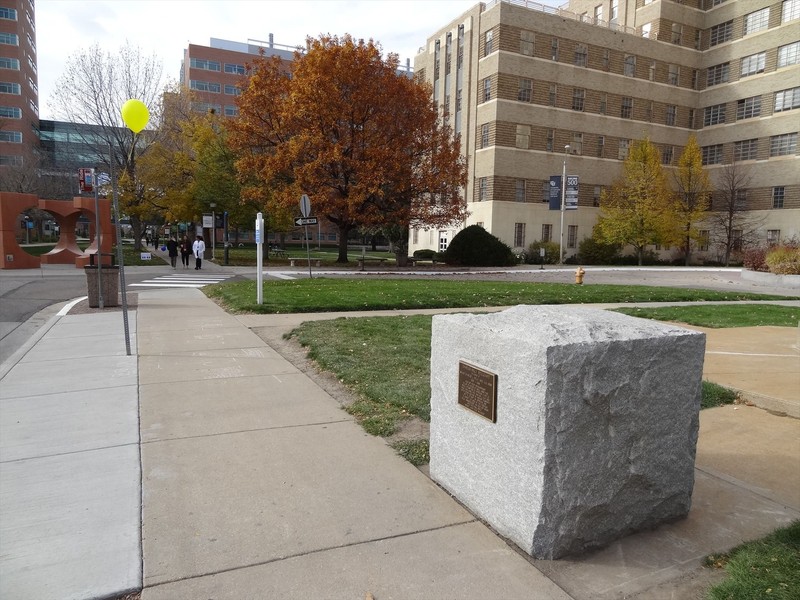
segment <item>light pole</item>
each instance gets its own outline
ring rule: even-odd
[[[564,147],[564,155],[562,171],[562,183],[560,211],[560,230],[559,253],[559,259],[558,264],[563,266],[563,249],[564,227],[564,220],[565,206],[567,171],[566,172],[567,159],[570,148],[570,144]]]
[[[211,202],[210,206],[212,210],[212,224],[211,233],[212,255],[212,260],[215,260],[215,248],[216,226],[215,213],[216,203]]]

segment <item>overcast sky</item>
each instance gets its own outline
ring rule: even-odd
[[[264,40],[272,33],[276,44],[302,45],[307,35],[315,37],[321,33],[350,34],[357,38],[372,38],[381,43],[384,51],[398,53],[401,64],[414,57],[429,35],[477,4],[478,0],[363,0],[359,1],[309,0],[36,0],[36,16],[40,117],[47,120],[56,118],[49,106],[50,96],[70,57],[96,43],[106,50],[115,51],[128,40],[148,54],[154,51],[161,60],[166,78],[177,82],[183,51],[189,43],[208,45],[211,37],[243,42],[249,39]],[[549,4],[558,4],[553,0],[543,0]]]

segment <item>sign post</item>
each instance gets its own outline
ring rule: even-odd
[[[300,219],[301,223],[298,223],[298,219],[294,219],[296,224],[302,224],[304,227],[304,231],[307,251],[307,255],[309,274],[309,279],[313,278],[310,259],[310,246],[308,236],[308,224],[316,224],[317,219],[309,217],[311,210],[311,205],[309,197],[305,194],[301,194],[300,207],[302,219]]]
[[[256,217],[255,226],[255,239],[257,247],[257,304],[263,304],[263,254],[264,222],[262,213],[258,212]]]

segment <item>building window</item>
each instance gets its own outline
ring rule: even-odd
[[[520,247],[525,248],[525,223],[514,223],[514,247]]]
[[[222,86],[218,83],[201,81],[197,80],[190,80],[190,88],[198,91],[202,91],[215,93],[219,93]]]
[[[0,106],[0,118],[21,119],[22,117],[22,112],[20,108],[14,107],[10,107]]]
[[[19,71],[20,67],[19,60],[14,58],[0,57],[0,69],[4,69],[15,70]]]
[[[492,78],[488,77],[483,80],[483,101],[485,102],[491,100],[491,79]]]
[[[704,126],[707,126],[725,123],[726,104],[719,104],[704,108]]]
[[[0,130],[0,142],[22,143],[22,133],[15,131],[8,131]]]
[[[676,122],[677,110],[677,106],[673,105],[667,105],[666,110],[665,120],[666,124],[670,126],[674,126]]]
[[[534,56],[534,44],[535,40],[534,33],[530,31],[522,30],[520,33],[520,53],[527,56]]]
[[[732,232],[732,249],[736,251],[741,251],[743,246],[743,230],[735,229]]]
[[[800,0],[784,0],[782,4],[782,23],[784,23],[795,19],[800,18]]]
[[[575,52],[575,65],[578,66],[583,67],[587,66],[588,50],[587,46],[584,44],[577,44]]]
[[[790,133],[773,136],[770,139],[770,157],[790,155],[796,153],[797,149],[797,134],[795,131],[794,133]]]
[[[488,200],[487,199],[488,184],[486,177],[479,178],[479,188],[478,201],[481,202]]]
[[[21,94],[21,88],[18,83],[4,82],[0,82],[0,93],[19,95]]]
[[[546,150],[551,152],[553,151],[555,130],[549,128],[547,132],[546,143]]]
[[[600,202],[602,191],[602,190],[601,186],[595,186],[593,189],[593,205],[594,207],[598,207],[600,206]]]
[[[641,33],[641,37],[646,38],[650,38],[651,33],[652,29],[652,23],[649,22],[642,25]]]
[[[758,138],[736,141],[734,144],[734,160],[738,161],[751,160],[757,159],[758,149]]]
[[[518,86],[518,100],[524,102],[531,102],[532,98],[532,80],[528,79],[520,78]]]
[[[584,111],[585,93],[585,89],[580,88],[576,88],[573,90],[572,109],[578,111]]]
[[[675,86],[679,85],[680,71],[680,66],[673,64],[668,65],[668,83]]]
[[[17,13],[16,9],[4,7],[0,7],[0,19],[5,20],[17,21]]]
[[[737,101],[737,120],[739,120],[756,117],[760,116],[761,110],[761,96],[755,96],[753,97],[745,98]]]
[[[603,6],[601,3],[600,5],[596,5],[594,8],[594,18],[595,24],[601,23],[603,20]]]
[[[769,23],[769,7],[764,8],[746,15],[744,19],[743,35],[747,35],[767,28]]]
[[[541,202],[545,203],[549,203],[550,199],[550,185],[549,181],[545,181],[542,183],[541,194]]]
[[[765,62],[766,52],[761,52],[756,54],[741,58],[741,78],[763,72],[765,67]]]
[[[487,56],[493,52],[493,30],[488,30],[485,35],[485,49],[484,56]]]
[[[18,46],[19,44],[19,39],[17,35],[12,33],[0,32],[0,44]]]
[[[572,136],[572,140],[570,143],[570,153],[577,155],[582,155],[583,133],[577,132],[573,132]]]
[[[771,229],[773,230],[767,230],[767,245],[771,247],[771,246],[775,246],[779,244],[780,240],[780,230]]]
[[[774,112],[778,112],[800,108],[800,87],[780,91],[775,93]]]
[[[224,108],[224,113],[226,117],[235,117],[239,115],[239,108],[236,106],[226,105]]]
[[[610,11],[610,23],[615,24],[618,19],[618,0],[611,0]]]
[[[604,115],[607,114],[607,94],[603,93],[600,97],[599,109],[599,113]]]
[[[735,208],[738,210],[745,210],[747,207],[747,189],[740,188],[736,190],[736,197],[734,203]]]
[[[487,148],[489,145],[489,124],[481,124],[481,143],[480,148]]]
[[[0,155],[0,166],[6,166],[19,167],[23,166],[23,157],[18,155]]]
[[[541,242],[548,242],[552,241],[552,228],[553,228],[552,224],[542,224],[542,231]]]
[[[636,57],[633,55],[626,55],[624,59],[624,75],[630,77],[635,77]]]
[[[798,57],[800,54],[800,42],[796,42],[778,47],[778,58],[777,67],[780,68],[796,64],[798,63]]]
[[[578,225],[568,225],[567,238],[567,248],[576,248],[577,243]]]
[[[706,146],[702,147],[702,164],[705,165],[720,164],[722,160],[723,146],[721,144]]]
[[[709,247],[709,242],[710,234],[709,230],[698,230],[698,251],[708,251]]]
[[[713,26],[710,31],[710,46],[714,46],[730,40],[732,36],[733,24],[733,20],[728,20],[730,21]]]
[[[671,42],[674,44],[680,45],[682,42],[683,25],[678,23],[673,23],[671,29]]]
[[[730,64],[727,62],[715,66],[709,67],[707,71],[707,87],[724,83],[729,81],[729,70]]]
[[[624,160],[627,158],[629,149],[630,140],[626,139],[619,139],[618,158],[620,160]]]
[[[531,127],[528,125],[521,125],[517,124],[516,127],[516,147],[522,149],[529,149],[529,144]]]
[[[551,42],[551,58],[554,62],[559,60],[559,39],[554,37]]]
[[[244,65],[239,64],[225,63],[224,68],[224,73],[244,75],[245,73],[245,69]]]
[[[526,183],[524,179],[515,179],[515,202],[526,202]]]
[[[228,95],[235,95],[237,96],[241,94],[241,91],[239,87],[234,85],[226,84],[224,87],[224,93]]]
[[[669,145],[662,148],[661,157],[661,163],[664,165],[671,165],[673,160],[674,150],[673,146]]]
[[[596,156],[602,158],[604,153],[605,140],[605,136],[598,136],[597,147],[596,152]]]
[[[193,68],[218,72],[220,71],[220,63],[218,62],[204,59],[192,58],[190,60],[190,67]]]
[[[772,188],[772,193],[773,209],[780,209],[784,208],[785,190],[785,186],[777,186]]]
[[[623,97],[622,100],[620,117],[630,119],[632,115],[633,99],[629,97]]]
[[[610,51],[607,49],[603,49],[603,55],[602,59],[603,69],[607,71],[609,70],[610,64]]]

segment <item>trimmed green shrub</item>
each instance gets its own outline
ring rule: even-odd
[[[422,260],[433,260],[436,254],[436,251],[432,249],[421,249],[414,251],[413,256],[414,258]]]
[[[609,244],[601,242],[593,237],[582,239],[579,245],[578,257],[581,264],[592,265],[608,265],[613,264],[619,260],[619,253],[621,249],[621,245],[617,244]]]
[[[542,264],[542,258],[540,255],[540,249],[545,248],[544,264],[556,264],[558,261],[559,246],[554,242],[547,242],[537,241],[530,244],[526,256],[526,262],[530,264]]]
[[[516,264],[516,259],[510,247],[479,225],[471,225],[458,233],[450,243],[444,255],[444,261],[450,265],[477,266],[512,266]]]

